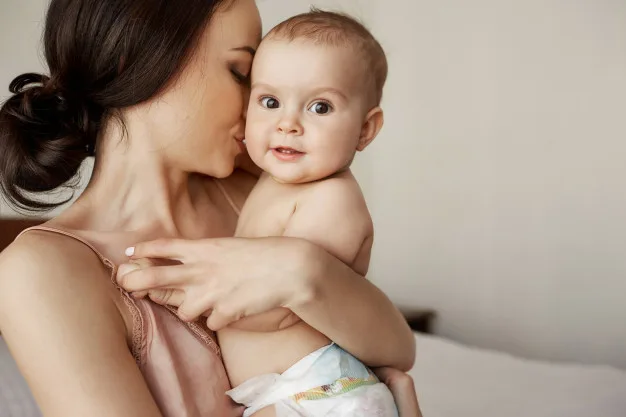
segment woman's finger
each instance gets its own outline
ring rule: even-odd
[[[214,299],[214,294],[203,294],[200,296],[193,294],[186,293],[184,302],[178,307],[178,316],[185,321],[192,321],[211,310],[215,302]]]
[[[243,317],[243,310],[231,303],[222,303],[215,306],[211,311],[207,319],[207,327],[214,331],[220,330]]]
[[[128,292],[139,292],[153,289],[170,288],[176,288],[181,284],[185,283],[189,274],[185,265],[153,266],[142,268],[138,265],[132,263],[120,265],[116,278],[119,285]]]
[[[131,296],[136,299],[140,299],[146,297],[149,293],[149,291],[139,291],[137,292],[133,292],[132,291]]]
[[[159,239],[151,241],[139,243],[126,249],[125,254],[132,259],[145,258],[164,258],[177,260],[182,262],[188,252],[189,246],[193,244],[193,241],[182,239],[175,239]]]
[[[177,307],[181,305],[185,300],[185,295],[184,291],[173,289],[156,289],[147,291],[147,294],[151,300],[158,304],[163,305],[168,305]]]

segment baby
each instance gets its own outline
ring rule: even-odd
[[[278,25],[263,40],[256,55],[251,74],[251,96],[247,115],[246,144],[250,157],[264,172],[242,210],[236,232],[237,237],[292,236],[306,239],[322,247],[362,275],[367,273],[373,239],[373,224],[362,193],[349,168],[356,152],[364,150],[377,135],[383,124],[383,114],[379,105],[387,72],[387,62],[381,46],[360,23],[344,15],[314,10],[294,17]],[[244,416],[398,416],[390,391],[361,362],[302,321],[295,320],[288,309],[279,309],[240,321],[217,333],[224,361],[233,389],[227,393],[236,401],[247,406]]]

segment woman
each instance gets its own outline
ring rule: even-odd
[[[95,152],[96,162],[91,180],[83,195],[64,212],[41,228],[25,233],[0,255],[0,329],[45,416],[234,416],[242,411],[226,400],[227,379],[213,335],[198,323],[184,323],[169,309],[146,300],[135,300],[114,284],[116,266],[125,260],[124,248],[159,237],[194,239],[232,236],[240,207],[256,178],[235,168],[235,158],[241,154],[248,73],[261,34],[259,13],[253,0],[187,0],[184,8],[174,2],[151,0],[53,0],[48,11],[44,40],[51,77],[25,74],[12,81],[12,95],[0,110],[0,185],[8,201],[23,209],[48,209],[55,205],[35,198],[34,193],[54,190],[72,180],[84,158]],[[309,324],[345,345],[368,363],[403,367],[408,360],[389,357],[389,351],[366,339],[386,340],[386,344],[407,343],[402,323],[389,301],[364,279],[358,279],[337,260],[304,242],[276,239],[253,241],[227,240],[213,251],[214,267],[244,288],[254,288],[257,296],[245,298],[237,311],[259,312],[282,306],[290,307],[308,323],[307,312],[329,311]],[[382,375],[403,400],[408,399],[407,416],[418,412],[410,387],[397,371],[385,370]],[[331,295],[346,287],[367,294],[369,305],[344,307]],[[213,296],[212,285],[197,285],[185,292],[191,301]],[[207,246],[204,240],[197,246],[188,241],[187,249],[197,254]],[[213,304],[228,312],[230,300],[224,299]],[[312,278],[322,272],[331,278],[318,281]],[[338,315],[346,317],[344,325],[332,319]],[[273,288],[284,289],[277,298]]]

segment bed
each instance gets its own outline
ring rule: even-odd
[[[528,360],[493,351],[468,347],[439,337],[415,332],[417,347],[417,363],[410,373],[415,381],[424,417],[626,417],[626,371],[609,367],[554,363]],[[40,415],[26,385],[9,353],[6,345],[0,335],[0,417],[35,417]],[[37,220],[0,220],[0,251],[24,228],[41,222]]]
[[[626,417],[626,371],[608,367],[546,362],[523,359],[499,352],[469,347],[434,336],[416,334],[418,359],[410,373],[414,378],[424,417]]]
[[[608,367],[560,364],[526,360],[496,352],[468,347],[437,337],[416,333],[418,352],[418,360],[411,374],[415,380],[423,412],[425,417],[620,417],[626,416],[626,372]],[[36,417],[40,415],[26,385],[0,336],[0,417]]]

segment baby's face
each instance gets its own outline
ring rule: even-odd
[[[278,181],[288,183],[305,183],[325,178],[349,166],[355,154],[368,107],[365,71],[361,60],[356,53],[347,48],[316,45],[312,42],[276,40],[269,39],[262,42],[253,63],[251,96],[247,115],[246,142],[250,155],[254,162]]]

